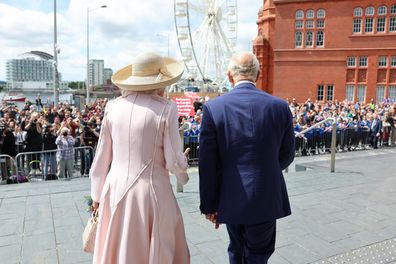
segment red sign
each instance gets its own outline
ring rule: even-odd
[[[191,92],[184,92],[185,97],[192,98],[192,99],[199,98],[199,95],[197,93]]]
[[[173,101],[176,103],[178,110],[179,117],[180,116],[194,116],[195,114],[194,108],[193,105],[193,100],[192,98],[184,97],[173,97]]]

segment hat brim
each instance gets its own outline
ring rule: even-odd
[[[165,73],[166,72],[171,76],[164,75],[158,80],[155,78],[149,76],[145,77],[138,77],[132,76],[132,65],[129,65],[121,69],[114,73],[111,79],[114,85],[118,87],[123,90],[134,91],[146,91],[158,89],[166,87],[171,85],[177,82],[181,77],[184,71],[184,65],[176,60],[168,57],[163,57],[164,64],[163,68]]]

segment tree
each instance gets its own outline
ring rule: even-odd
[[[77,81],[75,82],[70,82],[68,86],[69,88],[74,89],[84,89],[85,87],[85,82]]]

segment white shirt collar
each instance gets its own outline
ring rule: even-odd
[[[243,80],[241,81],[237,81],[239,82],[235,83],[234,88],[235,88],[240,85],[242,84],[249,83],[255,85],[257,85],[253,82],[248,80]]]

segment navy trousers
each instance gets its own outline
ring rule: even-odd
[[[228,249],[229,258],[230,264],[266,264],[275,249],[276,231],[276,220],[252,225],[234,224],[227,224],[227,228],[230,239],[230,243]]]

